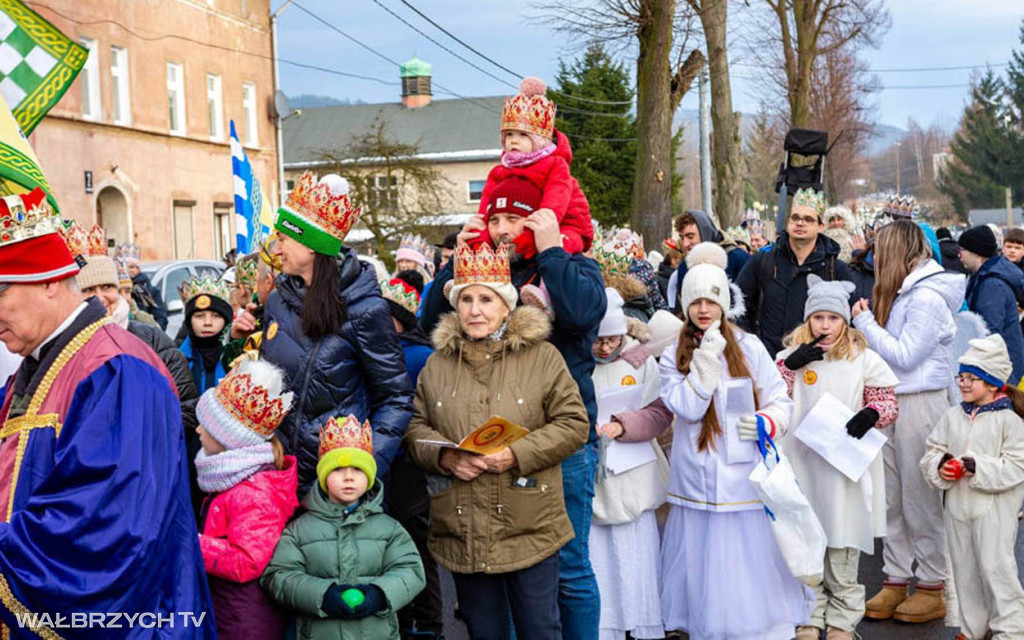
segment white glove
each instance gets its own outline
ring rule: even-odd
[[[757,415],[751,414],[740,418],[737,423],[739,439],[745,441],[758,441],[758,436]]]
[[[720,356],[724,351],[726,346],[726,341],[720,329],[721,322],[716,320],[704,333],[700,344],[699,349],[708,353],[716,358]]]

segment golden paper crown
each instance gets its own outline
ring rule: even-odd
[[[399,278],[394,278],[389,281],[381,280],[380,284],[383,297],[386,299],[394,302],[414,315],[417,313],[420,305],[420,297],[415,288]]]
[[[414,251],[425,257],[427,257],[429,243],[425,239],[418,235],[414,234],[406,234],[400,239],[399,250],[409,250]]]
[[[61,217],[54,211],[41,189],[36,189],[29,193],[0,197],[0,246],[61,232],[63,225]]]
[[[204,294],[219,298],[224,301],[230,304],[230,290],[228,284],[223,281],[208,275],[184,281],[181,286],[180,293],[183,300],[187,301]]]
[[[334,417],[329,418],[325,425],[320,430],[318,457],[322,458],[329,451],[342,448],[353,448],[362,450],[373,456],[372,429],[368,420],[360,424],[355,416],[350,414],[339,424]]]
[[[883,208],[883,215],[888,215],[894,217],[912,218],[918,211],[916,200],[913,195],[891,195],[888,199]]]
[[[234,418],[267,440],[278,427],[287,413],[291,402],[292,394],[288,393],[272,398],[268,389],[253,382],[252,376],[248,373],[233,372],[224,377],[215,389],[215,394],[218,401]]]
[[[604,244],[595,246],[593,252],[594,258],[597,262],[603,274],[606,278],[627,276],[633,259],[623,247],[616,247],[611,241]]]
[[[245,256],[237,261],[235,265],[235,271],[236,283],[250,292],[254,292],[258,278],[258,256]]]
[[[817,212],[820,217],[823,214],[827,205],[825,197],[823,193],[810,188],[805,188],[797,191],[794,197],[792,207],[802,206],[811,208]]]
[[[127,265],[125,259],[121,257],[115,257],[114,260],[117,271],[120,288],[132,288],[133,284],[131,277],[127,270]]]
[[[62,234],[72,256],[86,256],[108,256],[106,233],[102,227],[95,225],[87,232],[85,228],[74,221],[64,223]]]
[[[496,284],[510,283],[510,267],[508,250],[505,245],[500,245],[496,251],[492,251],[488,243],[483,243],[475,253],[472,248],[465,244],[458,247],[455,252],[454,285],[479,284],[487,283]]]
[[[361,207],[353,207],[348,192],[333,196],[330,184],[318,181],[314,173],[307,171],[297,181],[294,189],[290,192],[286,205],[288,209],[342,242],[361,214]]]
[[[501,131],[513,130],[536,134],[549,139],[553,139],[556,110],[556,105],[545,96],[546,86],[539,78],[527,77],[520,83],[520,93],[509,97],[504,102],[502,112]]]

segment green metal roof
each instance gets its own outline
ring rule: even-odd
[[[400,66],[402,78],[411,77],[432,76],[432,66],[428,63],[421,60],[414,56],[411,60]]]

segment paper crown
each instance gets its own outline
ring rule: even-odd
[[[215,388],[215,396],[219,404],[236,420],[265,439],[269,439],[281,423],[290,408],[293,398],[293,393],[289,392],[282,393],[283,386],[280,373],[275,376],[261,375],[260,367],[273,366],[265,362],[243,360],[237,369],[225,376]],[[262,384],[254,379],[254,375],[259,378],[266,378]]]
[[[883,207],[882,215],[887,216],[907,218],[912,218],[918,213],[918,208],[915,197],[911,195],[900,195],[891,195]]]
[[[420,296],[416,289],[400,278],[394,278],[389,281],[382,280],[380,283],[383,297],[397,304],[404,309],[415,315],[419,309],[420,303]]]
[[[131,288],[133,285],[132,279],[127,270],[127,265],[124,259],[119,257],[115,257],[114,260],[119,283],[119,288]]]
[[[236,284],[243,287],[250,292],[254,292],[258,278],[258,257],[250,255],[242,258],[237,261],[235,265],[235,272]]]
[[[372,429],[368,420],[360,424],[356,416],[349,414],[339,424],[333,416],[320,428],[318,457],[322,458],[325,454],[333,450],[345,448],[359,449],[373,456]]]
[[[361,208],[353,206],[350,200],[348,180],[334,174],[326,175],[318,181],[316,175],[311,172],[305,172],[296,183],[295,187],[290,193],[286,204],[279,209],[275,229],[319,253],[334,256],[340,252],[343,240],[361,215]]]
[[[59,280],[75,275],[79,270],[79,266],[69,251],[61,233],[63,225],[61,217],[52,207],[42,189],[37,188],[28,193],[0,197],[0,282],[41,283]]]
[[[131,243],[122,243],[115,248],[115,257],[129,261],[133,260],[137,262],[141,260],[141,249],[138,245]]]
[[[207,295],[218,298],[230,304],[230,290],[227,283],[221,280],[216,279],[209,275],[204,276],[187,280],[182,283],[180,290],[180,294],[183,300],[187,301],[201,295]]]
[[[496,251],[492,251],[488,243],[483,243],[475,253],[468,245],[459,246],[455,251],[454,285],[481,284],[485,283],[494,284],[504,284],[510,282],[510,267],[508,250],[505,245],[500,245]]]
[[[94,256],[108,256],[106,233],[102,227],[94,224],[89,231],[74,221],[70,221],[63,226],[62,235],[72,255],[89,257]]]
[[[824,194],[809,188],[805,188],[798,190],[794,196],[792,206],[794,208],[798,206],[813,208],[820,216],[824,213],[827,203]]]
[[[603,274],[606,278],[611,277],[622,277],[627,275],[633,260],[624,247],[617,247],[611,242],[605,242],[604,244],[595,246],[593,252],[594,258],[597,262]]]
[[[521,82],[519,94],[506,98],[503,104],[501,126],[501,131],[513,130],[536,134],[549,139],[553,139],[556,105],[545,96],[546,86],[543,81],[535,77],[527,77]]]
[[[734,240],[741,241],[749,245],[750,240],[749,231],[739,226],[735,226],[727,229],[724,233]]]
[[[406,234],[400,239],[399,250],[407,250],[414,251],[425,257],[427,253],[427,249],[429,245],[425,239],[418,235],[414,234]]]
[[[617,228],[613,227],[608,233],[605,240],[606,244],[610,243],[614,249],[623,249],[630,257],[638,259],[645,259],[646,254],[644,248],[643,239],[641,235],[626,228]]]

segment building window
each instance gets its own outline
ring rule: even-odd
[[[175,200],[173,204],[173,219],[174,255],[175,259],[191,259],[195,258],[193,235],[193,210],[195,205],[195,201],[181,201]]]
[[[185,104],[183,66],[178,63],[167,62],[167,83],[169,126],[170,133],[177,135],[186,135]]]
[[[100,94],[100,86],[98,60],[98,52],[95,39],[81,38],[79,42],[84,47],[90,51],[81,73],[82,99],[82,115],[84,119],[102,120]]]
[[[131,125],[130,88],[129,80],[128,57],[127,50],[121,47],[112,46],[110,66],[111,71],[113,98],[113,120],[115,124],[126,125]]]
[[[222,98],[221,77],[213,74],[207,74],[207,106],[210,136],[211,140],[222,141],[224,137],[223,128],[223,109]]]
[[[218,259],[225,255],[234,245],[232,238],[230,227],[230,221],[232,205],[224,203],[214,203],[214,257]]]
[[[243,125],[244,145],[251,147],[258,147],[257,108],[256,88],[254,83],[243,83],[242,87],[243,93]]]
[[[478,202],[481,200],[482,194],[485,184],[485,180],[470,180],[468,183],[468,200],[471,202]]]
[[[398,205],[398,188],[396,176],[373,176],[369,178],[369,209],[374,211],[391,210],[396,209]]]

